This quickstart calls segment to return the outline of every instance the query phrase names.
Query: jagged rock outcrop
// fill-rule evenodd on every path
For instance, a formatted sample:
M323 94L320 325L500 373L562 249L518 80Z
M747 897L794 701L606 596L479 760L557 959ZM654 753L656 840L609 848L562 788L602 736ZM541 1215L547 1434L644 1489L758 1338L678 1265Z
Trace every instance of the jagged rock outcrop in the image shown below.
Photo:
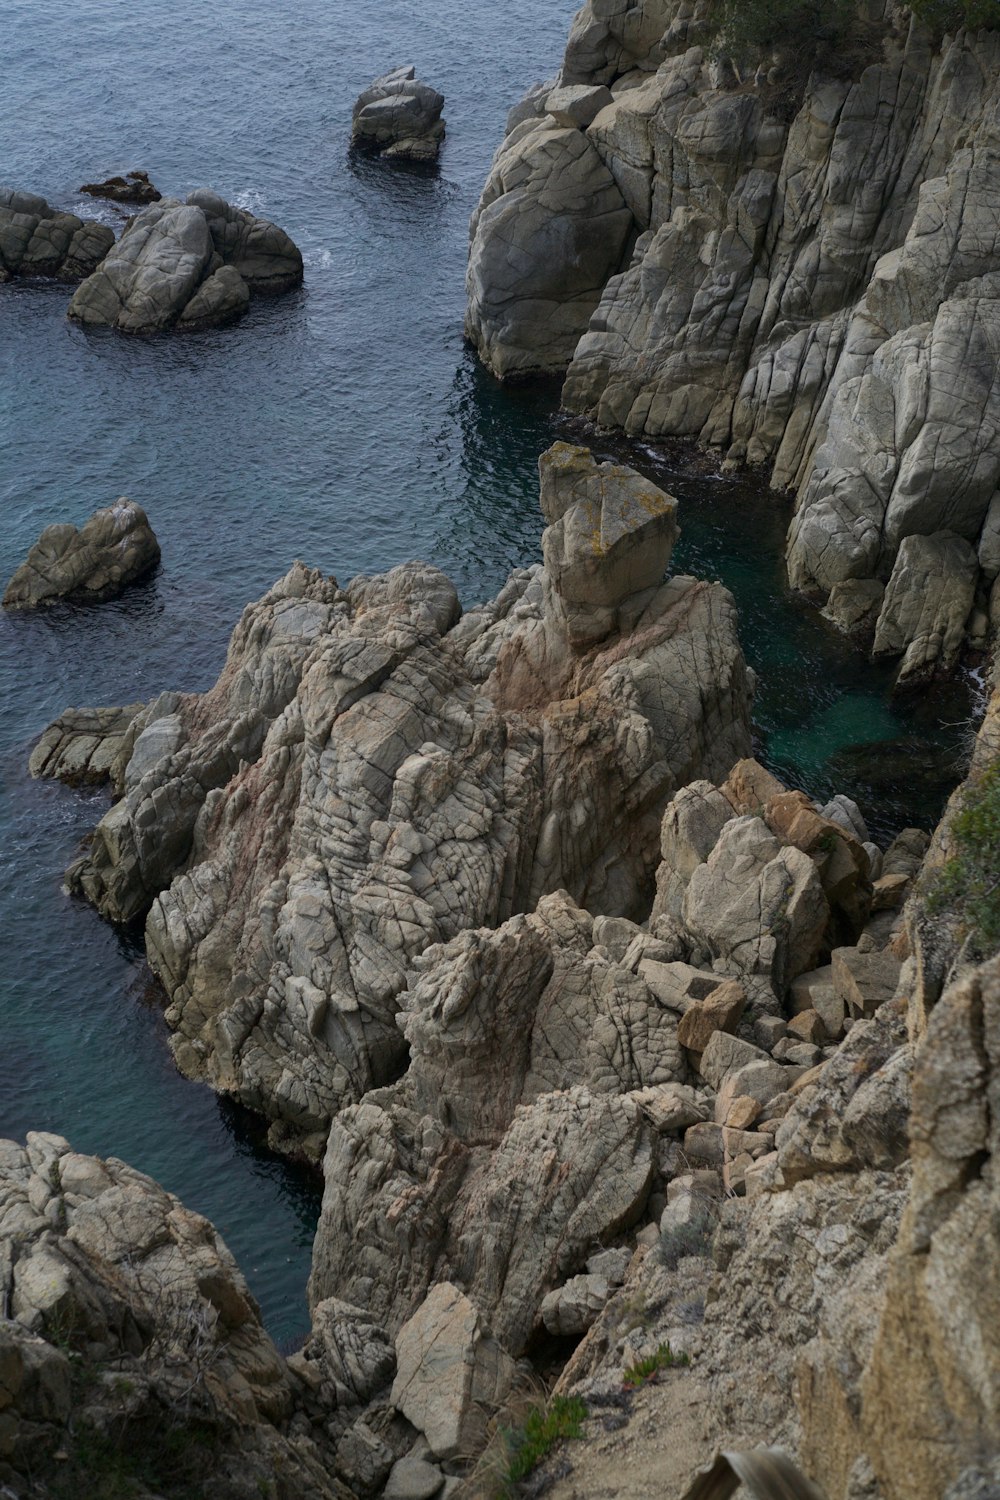
M37 195L0 187L0 283L14 276L38 276L73 281L89 276L114 244L114 231L105 225L51 208L45 200Z
M608 277L619 269L633 229L633 217L612 175L582 130L547 117L519 124L499 150L471 225L467 293L466 334L485 362L501 378L564 370L589 321Z
M88 327L112 327L125 332L189 331L235 322L247 309L251 294L282 292L300 284L303 277L302 255L282 228L228 203L209 189L198 189L183 202L168 197L154 203L130 220L120 239L72 296L68 316Z
M91 196L106 199L111 201L145 205L160 200L162 196L150 180L147 172L140 170L132 170L123 175L114 175L100 182L88 183L81 186L80 191Z
M684 436L721 449L730 460L773 464L772 483L799 496L787 543L792 585L828 602L830 618L870 639L881 602L876 589L894 579L877 649L905 658L904 681L949 667L971 619L974 595L995 579L1000 400L996 371L1000 332L1000 252L991 207L1000 179L995 144L1000 31L953 31L939 45L901 9L877 4L858 31L856 76L816 69L790 117L765 65L742 79L707 47L708 7L688 0L646 0L629 6L590 0L576 18L557 85L533 92L500 150L474 223L469 279L469 329L486 363L501 376L529 367L567 370L562 400L570 410L638 437ZM563 193L572 195L584 165L593 214L609 225L609 176L640 232L630 264L615 264L609 245L599 306L592 306L599 256L589 263L586 291L575 283ZM938 554L936 570L962 545L961 582L949 584L947 618L933 620L916 571L900 553L903 542ZM594 118L557 113L566 89L611 93ZM501 239L527 252L515 258L492 253L491 217ZM535 154L544 152L545 192L535 191ZM544 280L543 260L565 280Z
M258 1310L234 1261L212 1226L145 1176L121 1162L79 1155L60 1137L34 1132L24 1147L0 1141L0 1456L0 1483L27 1498L48 1496L57 1477L62 1492L96 1493L106 1483L126 1483L138 1497L186 1494L193 1482L231 1500L264 1490L286 1499L345 1500L349 1492L327 1472L330 1460L323 1428L293 1422L303 1402L300 1383L261 1327Z
M352 143L366 147L387 158L429 162L436 161L445 133L445 122L441 117L444 104L444 95L416 79L415 68L407 64L375 79L356 101L352 118Z
M133 720L146 705L138 703L118 708L68 709L44 731L29 758L29 771L32 776L61 780L70 785L98 783L108 779Z
M63 599L86 603L114 598L133 582L148 574L160 560L160 548L143 508L122 496L110 506L99 510L79 529L67 523L47 526L9 582L1 602L6 609L33 609Z
M399 1075L407 1050L396 1017L408 973L424 949L476 927L497 925L560 886L594 911L627 916L647 904L664 804L677 787L703 771L721 777L748 746L748 684L730 598L723 589L681 577L660 583L676 530L673 501L628 471L558 445L540 461L546 512L553 521L542 546L550 567L516 574L496 602L460 619L454 589L437 570L415 564L342 588L299 565L243 617L217 685L204 696L164 694L132 720L111 771L120 799L103 820L68 882L115 921L146 912L147 952L169 995L175 1054L182 1068L264 1112L299 1147L318 1152L335 1110Z

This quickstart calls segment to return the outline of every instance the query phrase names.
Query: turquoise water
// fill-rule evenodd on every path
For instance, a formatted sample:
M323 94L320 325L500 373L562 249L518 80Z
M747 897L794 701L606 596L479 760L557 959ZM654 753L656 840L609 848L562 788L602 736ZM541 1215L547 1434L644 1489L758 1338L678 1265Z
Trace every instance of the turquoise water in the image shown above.
M304 250L307 282L299 294L255 306L239 328L183 339L130 340L84 333L65 321L65 287L0 286L0 577L8 577L44 524L84 518L120 493L146 506L164 549L159 574L112 605L0 620L2 925L0 960L0 1136L47 1128L67 1135L78 1149L126 1158L213 1219L240 1260L275 1336L299 1333L319 1184L261 1150L253 1122L173 1071L138 932L117 933L60 891L62 871L107 800L28 780L26 756L41 728L68 704L134 702L166 688L203 689L216 677L237 615L298 557L344 578L420 555L450 571L467 603L495 591L511 566L537 555L537 455L559 432L554 387L503 391L477 368L461 341L467 223L511 101L558 66L574 0L441 1L431 9L394 0L363 8L335 0L203 5L5 0L5 107L0 125L0 156L6 181L93 214L79 183L139 166L165 191L183 193L205 183L283 224ZM943 760L917 792L903 776L877 795L882 827L932 819L957 768L950 733L889 710L886 673L873 673L783 591L778 558L786 516L755 484L724 481L646 452L637 457L683 499L680 565L727 580L741 601L747 650L763 677L758 712L763 754L792 777L820 790L831 780L830 745L932 732ZM345 151L352 99L373 75L406 60L447 96L448 135L439 173L353 162Z

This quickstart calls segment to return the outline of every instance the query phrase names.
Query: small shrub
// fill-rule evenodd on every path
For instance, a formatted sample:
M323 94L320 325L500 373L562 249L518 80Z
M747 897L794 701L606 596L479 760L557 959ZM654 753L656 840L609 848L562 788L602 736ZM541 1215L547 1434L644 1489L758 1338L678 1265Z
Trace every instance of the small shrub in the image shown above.
M532 1409L520 1430L505 1433L509 1458L503 1493L509 1495L517 1493L515 1487L530 1474L559 1441L582 1437L582 1425L587 1416L587 1409L581 1398L554 1396L546 1406Z
M681 1259L688 1257L704 1257L709 1254L716 1225L714 1218L707 1213L694 1222L668 1229L661 1233L655 1252L658 1260L667 1270L676 1270Z
M924 902L928 913L948 920L973 954L981 958L989 957L1000 948L1000 760L996 760L978 781L969 786L965 793L961 809L952 821L950 832L955 846L955 853L932 879Z
M690 1362L688 1354L676 1354L672 1351L668 1342L662 1342L652 1355L644 1357L623 1371L623 1381L626 1386L636 1388L655 1378L661 1370L688 1366Z

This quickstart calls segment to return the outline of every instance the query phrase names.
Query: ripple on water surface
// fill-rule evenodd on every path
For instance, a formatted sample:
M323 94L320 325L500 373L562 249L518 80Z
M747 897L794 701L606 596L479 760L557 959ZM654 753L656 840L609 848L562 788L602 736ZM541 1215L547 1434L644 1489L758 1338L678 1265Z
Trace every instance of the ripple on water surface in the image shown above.
M528 84L556 71L576 0L441 0L431 9L400 0L364 7L337 0L246 0L238 7L136 0L126 8L99 0L8 0L5 13L4 177L65 206L120 224L119 210L78 196L78 184L138 165L165 191L181 195L205 183L285 226L305 252L306 286L281 300L256 302L239 328L176 339L87 334L65 321L65 287L0 286L0 576L7 578L45 524L83 518L121 493L146 506L164 550L161 571L113 605L0 621L3 925L0 959L0 1135L53 1128L82 1149L126 1158L213 1219L238 1257L276 1336L302 1330L309 1245L319 1205L317 1182L268 1155L247 1120L174 1072L137 933L118 934L61 892L61 873L106 800L27 779L27 750L45 723L69 704L134 702L166 688L201 690L216 677L234 621L297 558L344 578L420 555L451 573L467 603L494 592L510 568L538 554L537 455L555 435L556 388L499 389L463 348L461 329L468 222L510 104ZM680 565L728 581L740 602L746 651L761 673L760 730L771 763L815 792L852 784L829 756L838 745L862 783L874 758L850 744L880 739L897 743L896 773L864 800L880 829L933 818L957 752L926 703L916 725L887 706L887 674L873 672L783 590L778 560L786 517L780 503L749 481L720 480L653 453L638 458L682 499ZM439 171L401 171L347 153L351 102L371 77L405 60L447 95L448 134ZM933 730L926 791L913 795L897 742Z

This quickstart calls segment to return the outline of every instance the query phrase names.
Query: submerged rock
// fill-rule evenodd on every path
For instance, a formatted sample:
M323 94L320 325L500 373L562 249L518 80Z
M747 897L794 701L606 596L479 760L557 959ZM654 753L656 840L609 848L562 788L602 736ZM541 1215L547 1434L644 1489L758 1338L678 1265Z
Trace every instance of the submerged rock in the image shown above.
M114 244L114 231L107 226L53 209L40 196L0 187L0 283L14 276L38 276L73 281L89 276Z
M96 511L80 530L69 524L47 526L7 585L2 602L6 609L31 609L64 599L87 603L105 600L120 594L128 585L150 572L160 560L160 548L143 509L123 496L111 506Z
M416 79L414 66L400 67L374 80L355 102L352 120L352 142L372 149L384 157L429 162L436 161L445 133L445 124L441 116L444 104L444 96Z
M69 317L87 326L105 326L128 332L190 331L234 322L246 311L251 294L282 292L300 284L304 273L301 254L283 229L227 202L207 188L191 193L185 203L169 198L158 201L130 220L117 244L75 293L68 308Z
M423 950L474 927L497 925L560 886L596 911L625 916L644 903L657 856L661 808L674 790L704 769L719 778L748 746L749 690L730 597L721 587L678 577L657 585L676 528L673 502L634 475L558 447L541 460L547 511L563 535L584 534L598 495L604 520L587 587L601 596L584 641L567 630L567 611L579 611L574 569L517 574L496 602L459 618L455 590L437 570L416 563L341 587L300 565L242 617L217 685L207 695L163 695L133 721L112 775L122 795L67 878L108 917L123 922L147 911L147 952L169 995L175 1054L184 1071L210 1080L277 1122L274 1136L319 1150L334 1111L397 1075L407 1049L396 1018L408 971Z
M89 183L81 186L80 192L96 197L124 203L144 205L161 200L162 195L151 182L147 172L140 170L127 172L124 176L114 175L99 183Z

